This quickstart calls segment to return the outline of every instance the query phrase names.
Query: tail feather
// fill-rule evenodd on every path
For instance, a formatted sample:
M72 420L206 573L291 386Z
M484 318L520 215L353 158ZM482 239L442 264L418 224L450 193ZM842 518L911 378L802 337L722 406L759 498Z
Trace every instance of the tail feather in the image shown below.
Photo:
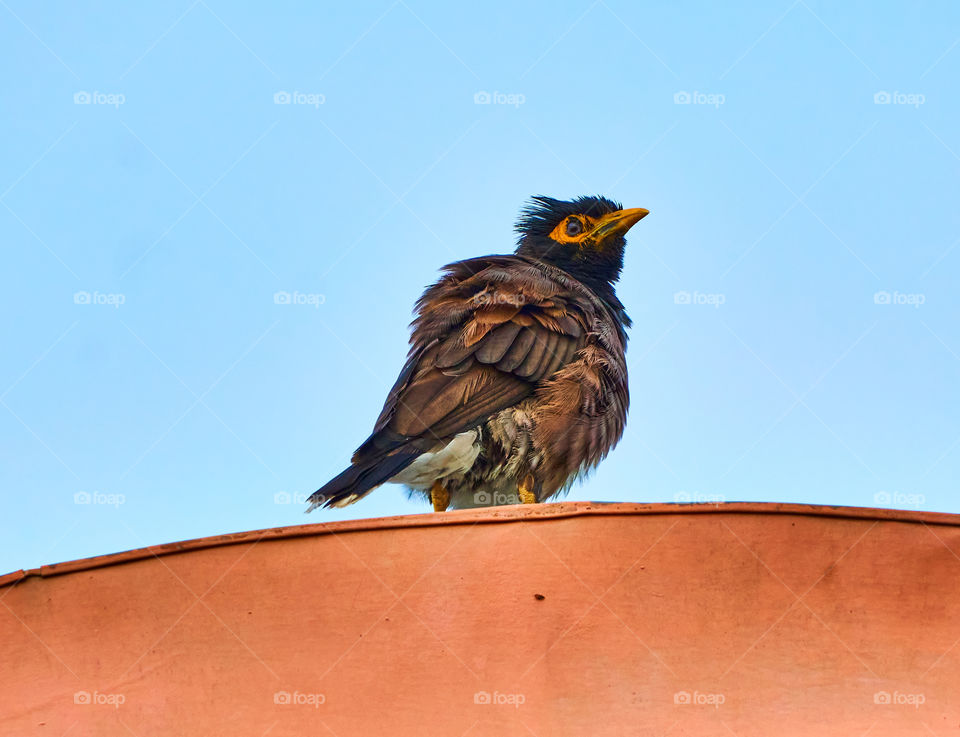
M420 451L400 451L389 455L367 460L361 463L350 466L311 495L307 500L310 504L307 513L319 506L346 506L359 500L375 488L402 471L420 455Z

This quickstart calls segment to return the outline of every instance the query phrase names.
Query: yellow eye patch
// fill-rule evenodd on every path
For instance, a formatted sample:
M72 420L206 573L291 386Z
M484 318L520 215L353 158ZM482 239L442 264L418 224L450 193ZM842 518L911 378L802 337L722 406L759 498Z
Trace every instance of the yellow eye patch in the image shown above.
M584 215L573 215L566 218L559 223L550 234L549 237L553 240L560 243L573 243L582 244L595 227L595 219Z

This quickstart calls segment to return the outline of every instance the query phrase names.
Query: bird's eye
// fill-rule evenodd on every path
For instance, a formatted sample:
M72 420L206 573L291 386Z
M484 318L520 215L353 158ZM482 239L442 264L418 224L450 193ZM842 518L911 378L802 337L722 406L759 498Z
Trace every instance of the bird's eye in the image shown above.
M574 218L570 218L567 222L565 230L567 236L576 236L581 234L583 230L583 227L580 221Z

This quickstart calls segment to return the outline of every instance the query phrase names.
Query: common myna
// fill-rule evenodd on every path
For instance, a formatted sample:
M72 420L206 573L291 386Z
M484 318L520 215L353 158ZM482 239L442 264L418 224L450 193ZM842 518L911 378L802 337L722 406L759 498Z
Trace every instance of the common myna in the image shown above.
M351 466L311 495L309 511L320 505L341 507L354 503L385 482L399 483L431 501L435 510L543 501L568 488L578 477L597 465L618 442L624 430L629 400L625 349L630 321L613 287L622 270L626 232L649 212L643 208L625 209L605 197L581 197L568 202L536 195L522 213L516 228L520 238L514 254L485 256L452 263L417 302L407 361L387 398L372 434L354 453Z

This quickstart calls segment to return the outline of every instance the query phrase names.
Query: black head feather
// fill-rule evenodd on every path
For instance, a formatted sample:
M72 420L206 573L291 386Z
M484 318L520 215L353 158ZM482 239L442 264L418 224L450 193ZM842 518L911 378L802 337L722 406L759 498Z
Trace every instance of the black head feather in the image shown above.
M548 236L561 221L570 215L579 214L597 217L623 209L622 205L602 196L582 196L569 201L565 201L541 195L531 196L531 202L523 208L515 229L520 236L518 245L522 245L525 236Z
M549 236L559 224L572 215L585 215L592 218L597 218L623 209L620 204L601 196L584 196L566 201L538 195L531 198L531 202L522 211L516 227L519 238L516 253L549 263L560 268L592 289L601 296L613 295L612 284L618 280L623 264L625 241L622 235L605 240L602 248L580 248L576 244L562 243L554 240Z

